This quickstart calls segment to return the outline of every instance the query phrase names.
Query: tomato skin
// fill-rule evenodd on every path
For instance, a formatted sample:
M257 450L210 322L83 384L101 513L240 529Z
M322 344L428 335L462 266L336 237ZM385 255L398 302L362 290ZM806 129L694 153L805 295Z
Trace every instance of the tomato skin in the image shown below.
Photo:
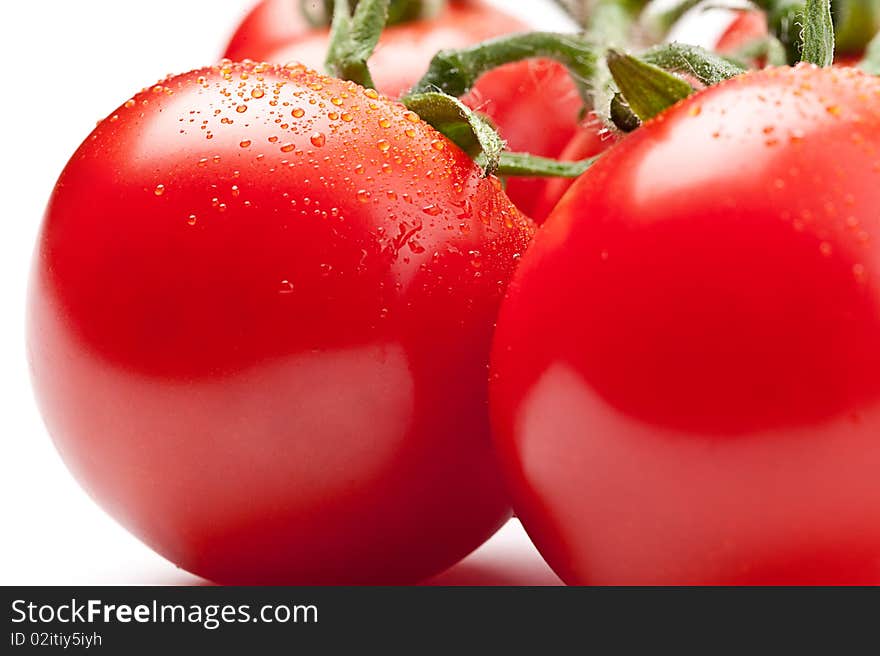
M621 137L605 128L601 121L596 115L590 114L564 150L556 156L560 160L573 162L587 159L599 155L613 145ZM552 178L542 181L543 185L539 190L539 194L534 200L531 209L531 216L539 223L543 223L574 183L576 179L564 178ZM507 194L513 198L513 194Z
M526 25L517 19L481 2L456 2L449 4L437 17L393 25L384 30L375 53L370 60L370 66L377 89L390 97L399 97L424 75L433 56L441 49L464 47L502 34L526 30ZM235 60L245 57L255 60L283 64L296 61L318 70L323 70L329 43L329 29L316 29L280 43L268 34L264 40L260 34L250 35L248 49L227 50L226 57ZM243 27L237 33L240 40Z
M486 401L486 371L491 334L503 289L533 231L492 179L485 179L468 157L403 108L357 86L305 71L230 64L178 76L134 97L96 128L64 169L48 207L37 246L29 295L29 357L40 407L58 449L78 480L108 512L154 549L188 571L222 583L399 583L416 581L449 567L491 535L510 515L492 451Z
M879 81L850 69L817 69L803 66L748 74L693 96L622 140L573 186L540 231L518 270L501 311L493 353L490 392L496 439L518 515L551 567L571 584L741 584L880 583L880 442L880 251L876 238L880 200L880 140Z
M748 44L758 40L767 38L768 34L767 17L764 12L757 10L742 10L734 13L733 20L719 39L716 46L716 51L722 54L734 54Z
M224 57L233 61L242 61L246 59L263 60L263 55L280 47L294 39L304 36L312 29L301 10L299 0L261 0L248 13L236 29L227 46Z

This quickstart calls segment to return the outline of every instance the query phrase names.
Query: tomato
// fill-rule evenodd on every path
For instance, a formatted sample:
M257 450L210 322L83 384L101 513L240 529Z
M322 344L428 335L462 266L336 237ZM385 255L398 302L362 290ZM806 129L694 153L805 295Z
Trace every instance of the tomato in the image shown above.
M716 45L717 52L724 54L735 54L742 48L756 41L767 38L768 34L767 16L764 12L757 10L743 10L734 12L732 21L720 37Z
M880 583L880 273L880 81L851 69L820 69L803 66L751 73L692 96L622 140L573 186L546 222L520 266L501 310L493 353L490 394L496 438L517 514L552 568L571 584L727 584Z
M563 161L581 161L600 154L616 142L618 138L616 134L605 128L600 119L591 113L562 152L554 156ZM531 215L536 221L541 222L545 221L563 196L576 180L568 178L550 178L542 181L542 185L537 191L537 196L532 200ZM509 188L509 196L514 197ZM509 185L513 184L514 180L510 180Z
M510 150L551 158L572 159L571 155L580 158L597 154L608 144L599 136L603 126L594 120L584 125L580 123L583 102L567 69L555 61L544 59L532 59L505 65L480 76L475 88L462 100L469 106L487 115L498 128ZM546 218L553 205L549 203L546 190L553 180L545 178L510 178L507 183L507 193L521 211L540 223ZM570 152L563 155L573 140L578 142Z
M224 57L234 61L239 61L247 59L261 60L264 55L308 33L312 28L303 12L300 0L261 0L245 17L236 29L227 46Z
M452 2L435 18L392 25L384 30L377 49L370 61L371 70L378 90L392 97L399 97L424 75L433 56L441 49L464 47L503 34L525 30L525 25L517 19L481 2ZM323 70L328 48L329 29L310 30L302 36L279 43L274 32L260 30L248 35L244 24L238 31L226 54L229 59L247 58L282 64L295 61L318 70ZM247 48L233 48L236 42L247 41ZM272 3L279 0L263 0Z
M567 146L582 130L579 119L583 104L568 71L561 64L545 59L535 59L505 65L484 74L464 100L469 106L486 114L493 120L511 150L552 158L560 157ZM436 18L391 26L384 31L378 49L369 62L377 89L390 96L398 97L410 89L426 72L434 54L441 49L464 47L503 34L525 30L526 26L518 20L482 2L453 2ZM288 39L282 46L268 29L242 25L225 55L232 59L248 58L283 63L295 61L317 69L322 69L328 46L328 30L311 30L308 35ZM549 180L534 178L514 178L507 182L507 193L520 210L541 222L549 212L544 197ZM601 144L592 125L587 138ZM277 0L264 0L265 11ZM238 48L237 43L248 42L248 48Z
M407 110L359 87L298 68L225 64L169 79L133 97L96 128L65 167L50 201L37 246L29 298L29 356L37 395L47 425L64 460L89 493L114 517L167 559L205 578L226 583L396 583L417 581L450 566L485 540L510 516L489 436L486 380L491 334L502 292L533 231L502 192L466 155Z

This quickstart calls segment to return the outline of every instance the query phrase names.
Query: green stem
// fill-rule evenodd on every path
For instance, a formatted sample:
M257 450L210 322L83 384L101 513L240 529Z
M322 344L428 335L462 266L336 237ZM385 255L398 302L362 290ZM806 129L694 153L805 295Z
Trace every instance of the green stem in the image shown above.
M705 85L710 86L746 72L747 68L728 59L696 46L673 43L668 45L658 46L641 55L640 59L668 71L692 75Z
M598 156L575 162L567 162L535 156L527 153L517 153L506 151L501 153L498 170L499 174L508 177L524 176L531 177L551 177L574 178L578 177L591 167L599 158Z
M470 90L481 75L493 69L506 64L536 57L553 59L565 65L572 73L584 98L589 99L588 82L593 79L598 58L596 46L575 35L544 32L532 32L501 37L459 50L445 50L435 55L426 74L413 88L408 95L418 94L438 90L458 98Z
M803 28L801 38L801 60L818 66L827 67L832 65L834 61L834 48L835 42L834 27L832 17L831 0L807 0L805 6L803 14Z
M359 0L353 15L348 0L335 0L328 56L326 60L326 66L329 73L334 76L355 82L365 87L374 87L373 81L367 63L375 49L387 19L390 0Z
M387 26L430 18L438 14L446 5L446 0L390 0L388 12ZM299 0L300 12L311 27L321 28L330 26L335 8L335 0ZM350 14L355 11L358 0L348 0Z

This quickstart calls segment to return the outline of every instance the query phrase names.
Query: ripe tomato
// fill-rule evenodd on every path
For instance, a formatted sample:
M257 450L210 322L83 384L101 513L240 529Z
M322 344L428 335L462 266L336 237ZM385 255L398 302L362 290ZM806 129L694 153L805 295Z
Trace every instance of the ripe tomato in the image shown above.
M534 59L504 65L481 76L475 87L463 100L469 106L489 116L512 151L527 152L539 156L572 160L599 154L610 142L601 139L602 126L595 119L582 125L579 118L584 105L567 69L555 61L544 59ZM554 193L546 190L557 180L544 178L510 178L507 183L507 193L519 209L539 223L545 220L554 205L551 201ZM559 181L554 188L564 191L566 181Z
M385 29L375 53L369 62L377 90L391 97L399 97L424 75L433 56L441 49L464 47L502 34L524 30L526 26L517 19L481 2L451 2L439 15L433 18L394 25ZM241 25L225 55L232 60L245 58L282 64L297 62L318 70L323 70L329 42L329 29L312 29L299 37L279 42L274 31L255 26L255 33L248 33L248 25ZM264 3L274 4L280 0L264 0ZM247 47L237 47L237 43L247 43Z
M617 139L617 135L605 129L599 118L591 114L588 118L580 127L570 142L560 154L554 156L563 161L579 161L598 155L615 143ZM542 186L538 189L536 198L532 200L531 215L536 221L541 222L545 221L563 196L573 184L575 180L567 178L551 178L543 180ZM514 197L509 191L508 196ZM517 180L510 181L509 185Z
M498 68L482 76L473 90L463 99L469 106L486 114L493 120L511 150L528 152L545 157L559 157L581 130L579 117L583 104L567 70L560 64L549 60L540 59L512 63ZM434 54L441 49L464 47L496 36L525 30L526 26L518 20L482 2L450 2L440 15L432 19L391 26L384 31L376 52L369 62L377 89L392 97L401 96L424 75ZM295 61L317 69L322 69L328 46L328 30L310 30L307 35L280 40L266 27L244 25L237 32L225 55L232 59L247 58L282 63ZM521 211L541 222L549 212L544 192L550 180L533 178L514 178L507 182L507 193ZM604 145L591 127L585 130L597 146ZM265 0L260 6L266 12L279 0Z
M497 438L517 513L547 560L567 582L581 584L880 583L880 274L880 81L851 69L799 67L752 73L694 95L621 141L575 184L544 225L517 272L498 320L490 392Z
M50 201L37 247L29 301L29 355L38 399L57 448L78 479L106 510L157 551L191 572L219 582L392 583L416 581L449 567L491 535L510 516L489 440L486 379L490 338L501 294L533 230L503 194L499 180L488 178L461 151L404 108L356 86L297 68L225 64L169 79L134 97L98 126L65 167Z
M732 20L717 42L716 51L722 54L733 54L750 43L767 38L768 34L767 16L764 12L757 10L743 10L734 12Z
M224 57L234 61L239 61L247 59L259 60L263 59L263 54L268 53L306 34L312 29L303 13L300 0L261 0L245 17L236 29L227 46Z

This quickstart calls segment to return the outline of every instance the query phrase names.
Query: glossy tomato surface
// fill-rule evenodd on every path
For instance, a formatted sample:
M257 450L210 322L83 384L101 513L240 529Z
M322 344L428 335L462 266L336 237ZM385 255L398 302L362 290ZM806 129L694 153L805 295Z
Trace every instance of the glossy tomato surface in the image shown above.
M517 513L550 565L572 584L723 584L880 583L880 212L880 80L851 70L802 67L749 74L692 96L617 144L568 193L540 231L518 270L500 314L494 349L490 394L497 439Z
M384 30L376 50L370 61L370 67L377 89L391 97L399 97L424 75L432 58L439 50L464 47L502 34L526 30L525 25L517 19L481 2L452 2L435 17L393 25ZM281 64L297 62L322 71L328 50L329 29L313 29L302 35L279 42L271 30L256 29L249 35L243 25L238 31L225 55L231 59L245 58ZM247 48L233 48L237 41L248 42ZM276 3L280 0L263 0L269 3Z
M135 96L99 125L73 157L58 181L39 237L30 290L28 349L38 401L57 447L80 482L109 513L174 564L214 581L240 583L396 583L417 581L450 566L490 536L510 516L489 437L486 379L490 339L501 295L532 230L492 179L417 116L369 91L298 68L228 65L173 77Z

